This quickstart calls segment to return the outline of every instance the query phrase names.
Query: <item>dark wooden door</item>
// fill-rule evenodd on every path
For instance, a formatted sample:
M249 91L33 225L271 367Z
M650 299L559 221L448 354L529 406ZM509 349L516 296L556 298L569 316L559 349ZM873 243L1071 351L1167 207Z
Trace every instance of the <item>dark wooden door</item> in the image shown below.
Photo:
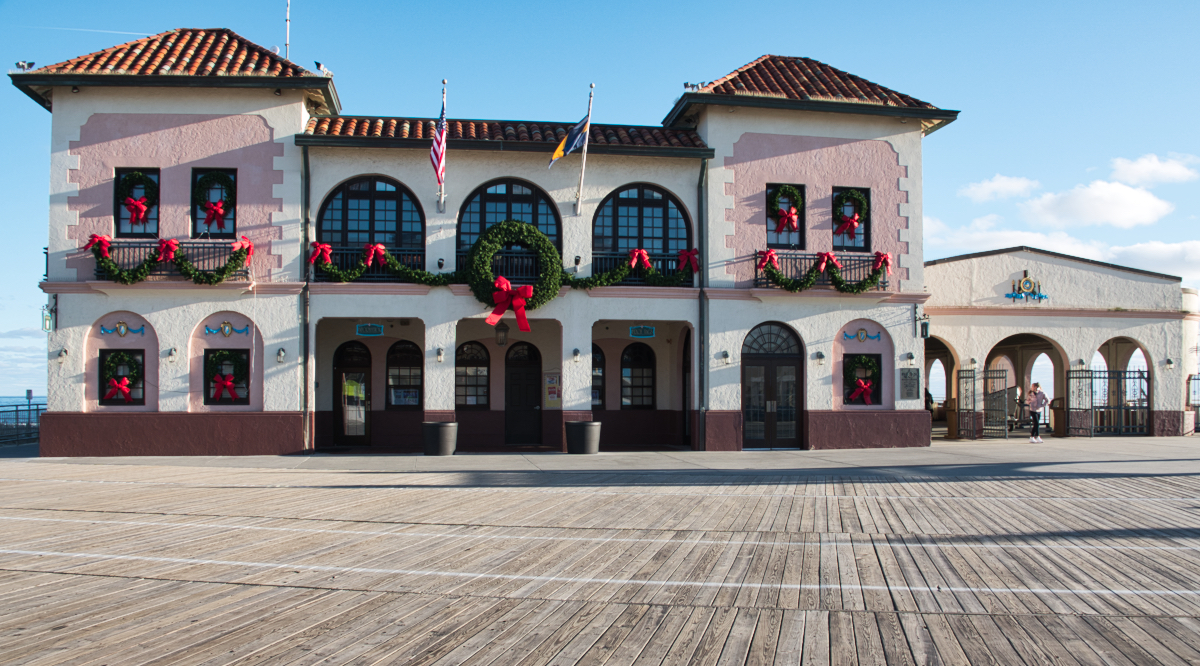
M371 378L371 354L365 346L357 342L347 342L335 352L334 369L334 384L335 440L340 446L364 446L370 444Z
M800 407L799 365L797 360L743 357L743 448L798 448L800 444Z
M526 343L516 343L506 355L505 376L505 444L519 445L542 444L542 401L541 397L542 374L540 353L533 345Z

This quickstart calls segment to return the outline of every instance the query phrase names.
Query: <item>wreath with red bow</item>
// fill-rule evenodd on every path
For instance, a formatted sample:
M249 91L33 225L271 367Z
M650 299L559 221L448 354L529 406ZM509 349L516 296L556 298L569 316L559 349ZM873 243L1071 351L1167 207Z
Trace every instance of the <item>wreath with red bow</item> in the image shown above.
M123 377L127 378L131 386L141 379L142 373L142 363L131 353L123 351L117 351L107 355L102 369L101 376L102 383L107 384L109 380L118 379L123 375L118 375L118 368L123 365L127 367L127 372Z
M848 189L835 194L833 202L833 223L835 229L842 224L842 219L845 203L853 203L856 212L860 220L867 220L868 206L866 195L856 189Z
M798 188L790 185L780 185L772 190L768 196L767 207L767 212L768 218L778 223L781 218L782 208L780 204L780 199L786 197L790 202L789 208L794 208L799 212L804 211L804 200L803 195ZM769 230L773 231L775 229L769 226Z
M220 185L223 189L224 195L220 202L224 217L230 215L236 206L236 191L233 179L226 173L219 171L210 171L198 180L193 191L193 205L203 210L210 201L209 194L213 186Z
M217 350L208 355L205 365L205 378L209 379L215 375L222 374L220 370L225 363L230 363L233 367L233 380L235 384L243 384L247 382L249 377L249 368L246 360L247 352L234 350Z
M861 378L856 374L859 368L867 370L867 376L862 378L873 383L878 386L881 374L879 365L872 357L860 354L852 356L845 360L843 364L843 389L848 396L856 384L856 380Z
M132 194L134 189L140 185L143 189L144 204L147 211L158 204L159 189L157 183L144 173L135 171L124 174L117 185L116 194L118 206L124 207L126 199L133 199Z
M531 310L540 307L556 297L561 286L563 274L561 257L557 249L547 236L531 224L514 220L505 220L494 225L482 233L472 248L467 261L468 283L477 300L489 306L494 304L494 297L496 276L492 268L494 256L507 245L518 245L532 250L538 255L540 274L533 287L534 291L532 298L527 299L526 308Z

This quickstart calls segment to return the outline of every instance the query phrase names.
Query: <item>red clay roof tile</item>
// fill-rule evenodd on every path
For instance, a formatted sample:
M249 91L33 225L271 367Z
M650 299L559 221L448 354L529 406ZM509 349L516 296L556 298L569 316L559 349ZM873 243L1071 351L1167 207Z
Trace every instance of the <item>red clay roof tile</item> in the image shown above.
M744 95L778 97L797 100L834 101L914 108L937 109L933 105L895 91L809 58L765 55L724 77L700 87L697 92L721 95Z

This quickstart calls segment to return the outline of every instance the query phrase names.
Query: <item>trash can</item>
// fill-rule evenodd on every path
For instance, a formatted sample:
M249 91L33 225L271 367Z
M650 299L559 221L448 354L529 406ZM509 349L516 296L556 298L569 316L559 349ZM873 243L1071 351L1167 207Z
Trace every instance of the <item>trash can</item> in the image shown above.
M1050 404L1052 424L1051 422L1053 437L1067 437L1067 421L1065 405L1065 399L1060 397L1052 400Z
M457 422L422 422L425 455L444 456L454 455L456 449L457 431Z
M952 398L945 401L945 414L947 426L946 439L958 439L958 432L959 428L957 406L957 400Z
M569 421L565 423L566 429L567 453L572 454L599 454L600 434L601 422L595 421Z

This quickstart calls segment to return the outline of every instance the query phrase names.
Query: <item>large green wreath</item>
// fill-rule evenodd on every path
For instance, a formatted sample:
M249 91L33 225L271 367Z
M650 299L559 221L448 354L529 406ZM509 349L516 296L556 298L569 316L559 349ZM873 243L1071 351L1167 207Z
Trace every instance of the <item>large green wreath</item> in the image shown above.
M126 198L132 198L132 191L139 185L143 187L147 210L158 204L159 189L158 184L145 174L135 171L124 174L117 185L116 193L118 205L123 206Z
M125 376L128 380L131 387L141 379L142 373L142 365L131 352L117 351L107 355L101 374L102 383L107 384L110 379L118 379L117 369L121 365L126 365L129 370Z
M841 224L842 212L845 204L849 201L855 205L855 209L861 220L867 220L868 206L866 197L863 193L856 189L847 189L834 196L833 204L834 230Z
M226 216L232 213L236 205L236 194L234 182L227 173L216 171L210 171L198 180L193 191L193 205L202 209L209 201L209 193L214 185L220 185L224 191L224 196L222 200L222 207ZM224 234L233 232L220 232Z
M540 274L534 285L533 297L527 300L526 309L532 310L544 305L556 296L562 284L563 269L561 257L557 249L547 236L531 224L514 220L505 220L494 225L483 232L471 250L467 262L468 284L478 301L493 306L496 277L492 268L493 257L507 245L519 245L531 249L538 255Z
M861 368L867 370L868 374L865 379L870 380L874 382L873 389L879 385L880 379L880 369L879 365L875 360L868 356L859 354L851 357L843 362L843 392L854 386L855 382L858 378L856 371Z
M768 217L778 223L780 217L779 212L781 209L779 201L782 197L786 196L791 202L791 207L796 208L799 212L803 210L804 203L803 194L796 188L790 185L780 185L772 191L768 198L767 209L767 213Z
M248 364L244 355L249 353L230 350L218 350L208 355L205 366L205 381L209 380L214 376L221 374L220 367L227 362L233 365L233 380L235 384L244 384L248 382L249 374Z

